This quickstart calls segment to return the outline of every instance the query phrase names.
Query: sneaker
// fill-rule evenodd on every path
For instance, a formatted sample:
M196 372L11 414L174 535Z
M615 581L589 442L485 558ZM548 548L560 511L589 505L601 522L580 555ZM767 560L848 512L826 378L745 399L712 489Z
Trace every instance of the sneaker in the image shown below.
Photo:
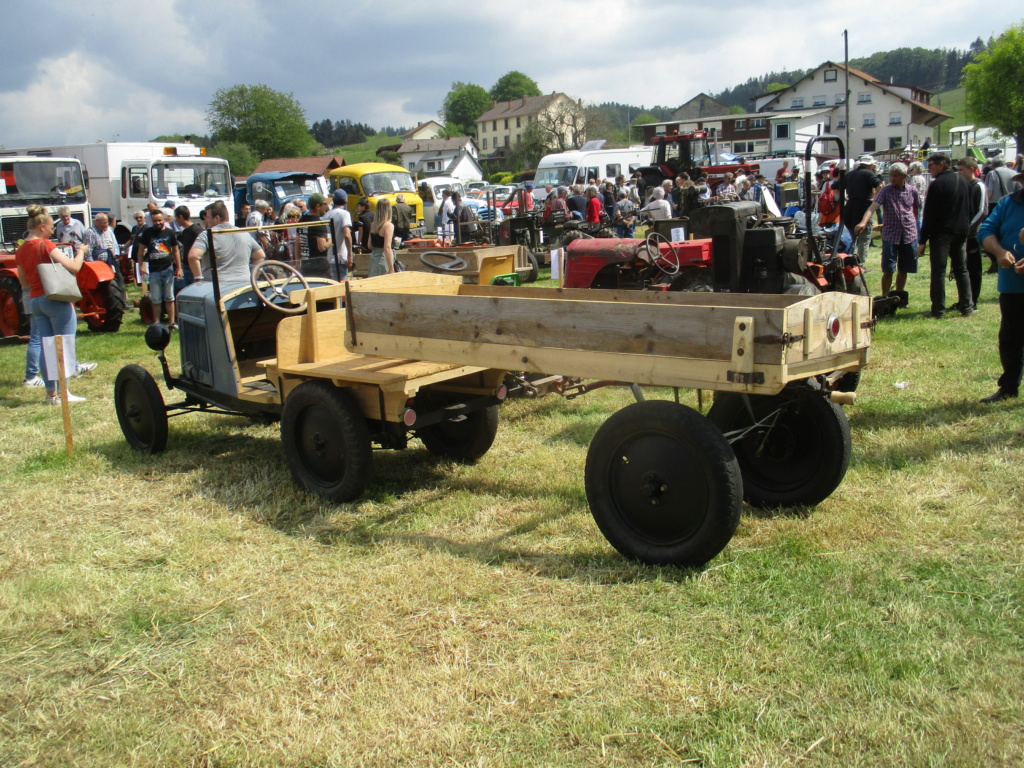
M61 399L59 395L55 394L53 396L47 395L45 402L48 405L52 405L56 406L61 404ZM68 393L68 403L87 401L85 397L75 395L71 393Z
M24 387L29 388L39 387L43 386L45 382L37 375L33 377L25 380L23 384Z
M71 378L80 376L97 368L98 363L79 363L77 367L76 371Z
M929 317L936 319L942 319L945 315L945 311L932 311L928 313Z
M173 331L177 331L178 330L178 326L176 323L172 323L169 325L169 329Z

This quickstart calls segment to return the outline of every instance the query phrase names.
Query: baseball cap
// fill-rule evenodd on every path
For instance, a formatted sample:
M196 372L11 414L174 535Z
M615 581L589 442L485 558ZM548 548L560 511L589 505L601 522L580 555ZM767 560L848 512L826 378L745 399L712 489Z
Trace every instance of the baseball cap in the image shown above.
M308 207L314 207L320 205L326 202L326 198L322 194L318 193L314 193L309 196L308 201Z
M346 191L342 189L336 189L333 194L333 202L336 204L343 204L347 203L348 196Z

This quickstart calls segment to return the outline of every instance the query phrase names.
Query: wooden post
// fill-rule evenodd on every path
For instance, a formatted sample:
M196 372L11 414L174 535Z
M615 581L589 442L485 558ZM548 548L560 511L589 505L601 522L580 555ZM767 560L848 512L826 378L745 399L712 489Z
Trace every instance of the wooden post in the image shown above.
M71 429L69 395L64 361L63 340L62 335L55 335L55 344L58 372L58 382L66 443L66 451L69 458L74 458L73 434Z

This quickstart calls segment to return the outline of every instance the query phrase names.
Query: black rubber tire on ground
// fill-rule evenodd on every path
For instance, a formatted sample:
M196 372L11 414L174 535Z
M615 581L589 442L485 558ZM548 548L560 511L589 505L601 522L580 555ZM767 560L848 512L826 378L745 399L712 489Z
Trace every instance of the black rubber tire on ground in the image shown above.
M841 377L835 384L834 389L841 392L855 392L860 383L861 375L861 370L848 372Z
M307 381L294 388L285 401L280 425L283 453L296 483L306 490L333 501L346 502L358 498L365 490L372 468L372 449L369 433L364 416L349 393L325 381Z
M30 330L30 317L24 312L21 299L22 295L22 288L18 280L13 277L5 276L0 278L0 336L21 336L28 335Z
M119 424L128 444L136 451L151 454L159 453L165 448L168 435L168 417L160 390L155 380L143 367L134 364L123 367L116 378L114 390L114 404Z
M459 420L453 421L444 421L416 430L415 434L431 454L464 464L473 464L486 454L492 446L497 432L499 420L498 405L493 405L484 409L465 414ZM421 393L417 398L417 406L425 410L444 407L458 401L457 397L429 393Z
M105 311L103 320L87 320L90 329L99 332L117 332L121 326L127 303L123 290L118 286L116 281L111 281L104 284L101 289L104 295L104 303Z
M537 256L531 251L527 250L527 257L530 267L530 271L523 280L527 284L535 282L538 279L540 266Z
M755 419L762 420L778 410L778 416L770 428L764 427L750 431L742 439L730 442L742 472L744 498L749 504L760 507L815 505L827 498L841 484L849 465L852 447L849 423L842 409L818 393L798 394L785 392L771 396L748 396ZM729 433L749 427L753 422L742 395L735 393L719 393L707 417L730 439Z
M652 564L699 566L714 558L730 540L739 522L743 480L735 456L719 430L695 410L672 402L651 400L635 403L615 413L597 432L588 450L585 474L585 488L592 515L607 540L624 556Z

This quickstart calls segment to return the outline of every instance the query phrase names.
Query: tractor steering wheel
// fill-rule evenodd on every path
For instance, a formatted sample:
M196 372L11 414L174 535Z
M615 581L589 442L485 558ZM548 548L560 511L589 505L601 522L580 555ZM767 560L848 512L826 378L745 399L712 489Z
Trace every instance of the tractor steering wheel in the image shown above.
M456 254L442 251L428 251L420 254L419 257L421 263L430 269L442 272L462 272L467 268L468 264L464 259ZM448 260L442 263L433 263L426 258L429 256L440 256Z
M304 276L293 266L284 262L273 260L266 260L256 264L252 269L250 281L253 290L260 301L268 307L286 314L298 314L305 311L306 303L292 307L285 304L274 303L273 299L278 297L287 299L289 294L285 289L291 283L296 280L308 291L310 287ZM282 279L271 270L282 270L287 276ZM257 284L264 280L263 289Z
M647 234L645 245L651 256L651 262L657 269L667 276L672 277L678 274L681 270L681 258L669 239L660 233L653 231ZM662 255L660 249L660 241L664 241L668 246L668 253Z

